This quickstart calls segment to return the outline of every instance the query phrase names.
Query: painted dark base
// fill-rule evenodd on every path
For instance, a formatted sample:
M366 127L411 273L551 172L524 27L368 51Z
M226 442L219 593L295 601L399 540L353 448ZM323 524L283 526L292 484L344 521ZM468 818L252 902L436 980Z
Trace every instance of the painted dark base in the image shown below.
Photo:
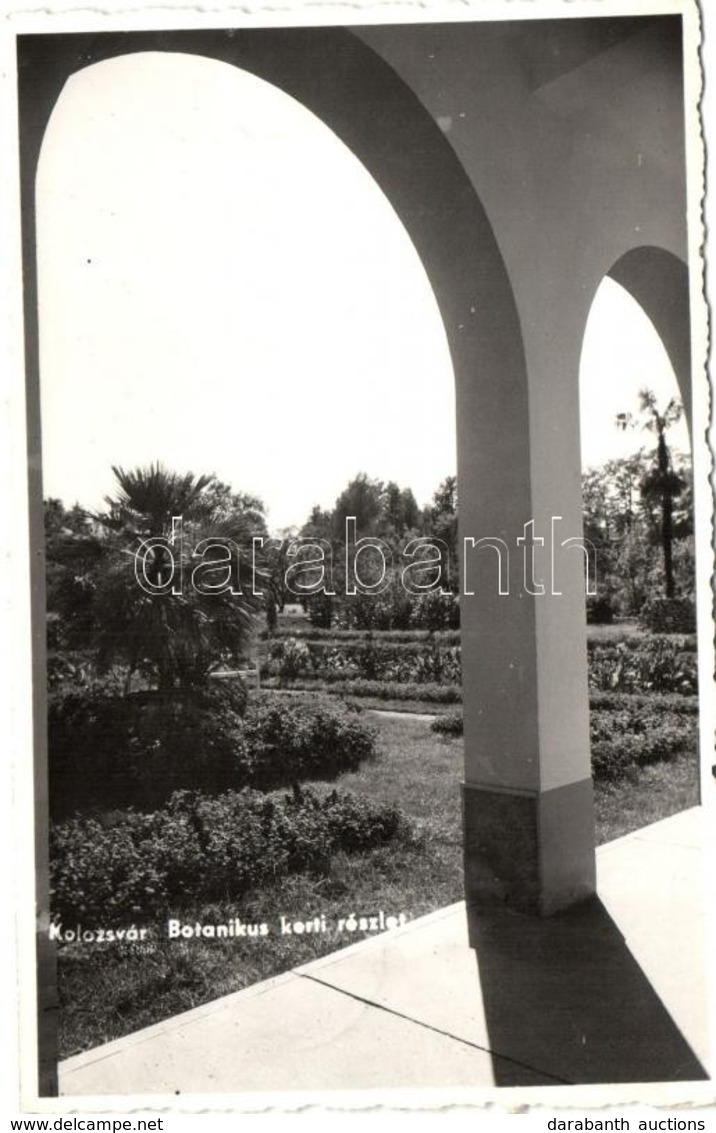
M518 912L544 916L569 907L594 895L596 891L595 842L592 780L586 780L540 793L508 792L464 784L463 805L466 902L477 910L504 908Z
M38 996L37 1007L37 1036L38 1048L37 1091L38 1097L58 1097L57 1059L58 1045L58 1014L59 1000L58 996L55 945L49 940L47 923L40 928L36 938L36 953Z

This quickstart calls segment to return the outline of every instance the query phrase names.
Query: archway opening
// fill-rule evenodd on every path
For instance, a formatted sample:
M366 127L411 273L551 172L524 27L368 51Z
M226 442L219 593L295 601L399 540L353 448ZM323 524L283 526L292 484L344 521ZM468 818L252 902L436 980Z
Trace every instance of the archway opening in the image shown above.
M122 56L84 69L69 80L50 120L38 172L38 244L45 494L97 507L112 486L111 462L127 467L160 459L169 466L204 469L265 498L271 529L302 525L313 503L327 508L357 470L410 485L419 500L426 500L442 476L455 472L454 379L443 324L423 265L388 200L362 165L326 125L284 92L243 70L196 55L147 53ZM66 441L80 415L82 421L68 462Z
M596 548L597 590L587 601L591 697L590 714L596 809L600 829L612 838L699 803L698 735L695 697L697 690L694 600L695 586L692 469L687 415L688 409L688 328L679 324L680 293L668 300L668 281L645 274L638 283L637 257L630 254L603 280L595 295L585 331L580 370L582 477L585 535ZM618 803L620 775L630 782L628 808ZM646 265L653 268L656 249L647 249ZM651 293L659 301L644 309ZM615 278L630 282L629 290Z
M159 461L174 472L215 473L224 484L266 502L269 532L302 528L314 503L327 510L355 472L409 490L414 502L427 504L440 481L455 474L454 377L442 319L423 265L389 202L362 165L325 125L282 91L245 72L195 55L151 54L119 57L83 70L70 79L49 121L38 170L37 212L41 382L45 495L99 513L105 496L117 494L111 464L131 469ZM462 743L456 738L440 768L441 818L451 835L449 870L439 861L440 887L422 875L408 842L393 851L405 857L400 882L413 887L400 901L379 889L386 865L377 858L350 899L384 927L459 899L462 894L459 794ZM412 824L436 800L434 755L440 743L423 720L412 724L383 719L382 767L337 785L360 796L377 823L393 821L386 812L399 805ZM362 663L365 641L340 650L341 639L312 641L310 619L295 610L291 630L264 649L263 687L289 683L281 659L302 648L329 721L329 680L341 665ZM291 924L302 922L311 881L307 876L265 898L253 891L253 921L279 934L279 915ZM339 927L344 877L332 877L337 896L322 897L316 955L356 939ZM404 673L419 662L420 649L409 650L412 623L405 641L392 637L370 662ZM296 962L265 947L266 967L247 978L236 969L233 987L265 977ZM434 664L453 664L453 686L459 680L454 634ZM231 923L230 910L218 902L211 916L220 926ZM350 744L351 719L336 708L336 721L347 731L341 743ZM207 916L202 905L176 914L197 923ZM167 942L162 961L171 971L177 946ZM417 513L400 534L419 534L422 518ZM320 774L308 786L326 796ZM328 643L333 658L317 672ZM127 1019L127 1030L147 1020Z

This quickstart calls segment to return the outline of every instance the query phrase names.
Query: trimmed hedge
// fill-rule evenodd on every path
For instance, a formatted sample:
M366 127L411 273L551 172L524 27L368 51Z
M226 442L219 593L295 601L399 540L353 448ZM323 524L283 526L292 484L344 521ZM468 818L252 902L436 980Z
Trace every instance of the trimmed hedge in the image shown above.
M243 738L247 749L243 764L248 784L265 789L312 778L333 779L346 772L357 770L362 763L375 757L378 729L363 720L358 712L329 697L285 698L263 694L251 697L245 717Z
M651 763L669 761L684 754L691 754L696 758L698 750L698 700L677 695L648 696L619 693L597 693L591 697L590 736L593 775L596 781L616 781L634 774L639 768ZM459 735L463 734L463 716L461 710L438 718L431 723L432 730L442 734Z
M223 681L190 693L175 691L167 699L151 691L123 696L109 694L100 686L53 695L48 719L51 815L58 819L76 811L133 806L150 811L161 805L178 788L214 793L246 786L275 787L313 778L329 779L356 768L376 752L376 731L355 712L330 697L285 700L256 693L248 700L241 682Z
M352 793L297 791L292 796L274 797L247 789L210 798L191 792L175 792L165 807L147 815L130 810L114 815L110 825L91 818L74 819L51 828L51 911L53 919L89 927L137 924L161 921L195 898L224 900L240 897L250 889L270 885L295 872L326 873L332 853L366 851L410 833L410 827L398 807L376 804Z
M642 608L639 615L639 621L645 628L654 633L665 634L694 634L696 630L696 607L693 600L685 598L651 598Z
M328 635L320 637L281 637L270 642L263 668L264 675L278 678L280 686L311 678L327 683L352 680L404 683L458 685L462 680L460 648L446 635L432 635L419 640L395 640L393 635L377 634L351 640ZM689 695L697 690L696 638L692 635L675 636L620 633L605 640L602 634L588 638L589 683L592 689L628 691L678 692Z
M615 644L603 644L591 648L588 655L589 688L629 692L671 692L694 695L698 688L697 659L688 642L663 636L648 636L635 639L636 645L622 641Z
M331 600L330 611L323 599L318 605L309 597L307 605L309 618L323 628L328 624L339 625L343 628L369 629L382 631L416 629L436 630L457 629L460 624L460 602L457 594L434 589L415 594L407 592L396 577L388 588L379 594L360 593Z
M310 679L301 678L293 683L292 689L296 691L312 692L317 691L329 691L341 697L372 698L384 700L407 700L440 703L460 703L462 699L462 690L460 685L438 684L418 684L414 682L405 683L375 680L339 678L334 680ZM265 687L272 687L271 681L267 681Z
M621 710L626 707L637 709L645 708L652 713L669 712L687 716L699 716L699 704L698 697L672 693L626 693L615 691L599 691L591 690L589 697L591 710L596 711Z
M444 645L460 645L460 630L431 631L426 629L390 630L352 629L334 628L329 629L308 625L303 626L293 624L289 626L279 626L277 630L270 634L264 630L260 635L263 640L275 640L288 637L297 637L303 640L337 642L364 642L372 640L377 644L420 642L426 642L432 640Z
M422 684L429 683L458 684L461 678L460 650L458 646L446 646L431 639L421 642L388 642L376 641L371 638L358 642L345 642L315 641L293 638L285 638L271 643L268 652L268 664L263 667L266 674L278 677L280 684L289 683L303 676L313 676L325 681L360 679Z
M386 699L414 699L456 702L461 701L459 657L455 649L446 650L391 646L387 649L362 645L332 650L321 643L317 648L308 647L304 671L291 679L292 687L302 689L328 688L340 684L340 693L358 696L377 696ZM612 691L634 693L676 693L686 696L693 696L698 690L697 656L691 638L639 636L614 643L593 642L588 651L588 674L590 691ZM444 695L432 691L440 685L451 690ZM314 663L313 657L321 657L319 663Z
M243 736L247 692L240 682L215 682L203 690L175 691L168 697L149 690L122 695L98 681L82 687L58 689L50 696L48 716L49 783L52 817L57 818L77 811L134 805L150 810L162 804L174 790L182 788L214 791L245 783L240 771L247 754Z
M613 624L616 612L616 608L612 601L608 596L600 597L589 595L586 600L586 619L588 625L600 625Z
M341 696L374 697L382 699L410 700L415 699L417 694L421 700L438 703L459 703L462 699L462 687L457 685L430 683L420 684L362 680L343 681L340 686Z
M610 633L608 637L597 633L590 634L588 630L587 635L587 648L590 655L594 652L606 648L614 648L621 644L632 650L642 650L649 647L649 643L665 636L642 631L636 632L622 631ZM697 638L695 634L685 633L673 636L669 635L664 641L681 653L697 653Z
M649 715L655 717L662 713L683 717L699 717L699 704L698 697L690 697L677 694L633 694L617 692L606 692L592 691L589 698L591 714L606 712L626 712L639 713L643 710ZM462 709L457 709L435 719L431 725L432 730L439 733L463 734L463 716Z
M697 720L678 712L662 711L655 713L647 706L635 708L631 707L618 711L604 711L593 713L590 722L592 768L595 781L615 781L633 775L640 767L657 762L666 762L688 753L696 757L698 750L698 733Z
M461 710L459 711L452 711L437 717L432 721L430 726L432 731L439 734L454 735L463 735L464 727L463 715Z

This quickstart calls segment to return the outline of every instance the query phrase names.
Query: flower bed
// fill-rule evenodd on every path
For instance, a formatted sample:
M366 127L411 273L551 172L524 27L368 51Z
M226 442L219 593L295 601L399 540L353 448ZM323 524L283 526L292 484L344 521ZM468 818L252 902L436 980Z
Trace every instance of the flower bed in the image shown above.
M253 888L274 884L290 874L324 872L332 854L340 850L350 853L369 850L409 832L407 821L396 806L378 805L351 793L298 791L291 796L277 797L246 789L210 798L194 792L175 792L165 807L148 814L129 810L114 814L110 823L91 818L75 818L51 829L51 910L54 920L107 926L159 921L192 899L235 898Z
M65 817L73 812L131 806L151 811L165 802L174 789L193 789L213 793L249 786L275 787L317 777L328 779L355 768L375 754L375 731L369 723L335 699L326 697L297 698L290 701L254 693L248 700L240 682L221 681L205 689L162 697L152 691L123 696L109 694L102 686L55 694L49 708L49 764L53 818Z

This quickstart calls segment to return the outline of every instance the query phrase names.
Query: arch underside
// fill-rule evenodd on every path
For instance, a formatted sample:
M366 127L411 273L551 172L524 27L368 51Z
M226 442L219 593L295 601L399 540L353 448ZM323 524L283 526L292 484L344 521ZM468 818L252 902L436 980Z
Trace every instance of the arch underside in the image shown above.
M467 538L500 538L510 543L510 594L501 596L488 573L462 602L463 695L465 718L465 870L468 901L545 914L594 893L594 829L589 750L583 581L579 558L569 557L559 587L541 598L525 591L521 551L513 541L533 515L543 523L557 512L567 526L581 517L577 397L579 359L591 287L607 273L630 292L656 325L675 368L685 406L691 406L688 269L674 253L656 246L663 218L677 251L683 238L682 170L662 158L662 104L680 118L680 21L673 19L653 38L654 22L644 19L601 35L599 20L535 21L480 25L469 45L457 24L444 36L446 86L424 62L428 24L395 56L389 55L403 31L385 28L384 57L355 33L339 28L169 31L20 37L18 54L31 538L36 550L43 546L35 181L45 131L67 79L83 68L134 52L175 52L202 56L246 70L302 103L344 142L382 189L422 259L441 313L455 374L461 545ZM48 908L47 861L46 689L44 570L41 555L32 555L33 681L36 734L37 852L40 908ZM635 88L633 116L610 104L614 92ZM654 162L635 163L629 145L644 147L650 130ZM646 245L619 256L639 223ZM492 63L500 52L515 65L510 75ZM49 964L46 935L39 934L40 963ZM666 76L656 104L652 87L655 74ZM432 74L430 90L405 75ZM471 89L475 101L472 119L461 110ZM480 68L469 54L483 35ZM626 121L640 137L625 139Z
M666 349L677 379L687 421L691 428L692 420L690 310L690 291L687 265L676 255L659 247L647 246L633 248L622 256L607 274L628 291L639 304L650 319L662 340Z
M520 523L530 511L531 466L527 372L520 321L510 280L491 224L475 188L441 128L405 81L370 47L350 31L338 28L229 31L207 31L82 35L62 37L32 37L32 49L19 65L20 109L26 141L22 162L28 380L29 418L31 464L40 469L38 329L35 253L34 181L45 129L67 79L82 68L135 52L160 51L199 55L241 68L284 91L311 111L345 143L382 189L419 254L438 303L452 359L456 390L458 468L462 534L494 529L496 522ZM534 634L534 609L526 602L500 611L528 641ZM522 729L524 747L536 727L536 699L527 693L519 720L511 722L509 730ZM498 514L486 512L488 500L482 488L486 482L500 482ZM464 624L480 622L476 604L466 599ZM514 742L506 730L503 747Z

